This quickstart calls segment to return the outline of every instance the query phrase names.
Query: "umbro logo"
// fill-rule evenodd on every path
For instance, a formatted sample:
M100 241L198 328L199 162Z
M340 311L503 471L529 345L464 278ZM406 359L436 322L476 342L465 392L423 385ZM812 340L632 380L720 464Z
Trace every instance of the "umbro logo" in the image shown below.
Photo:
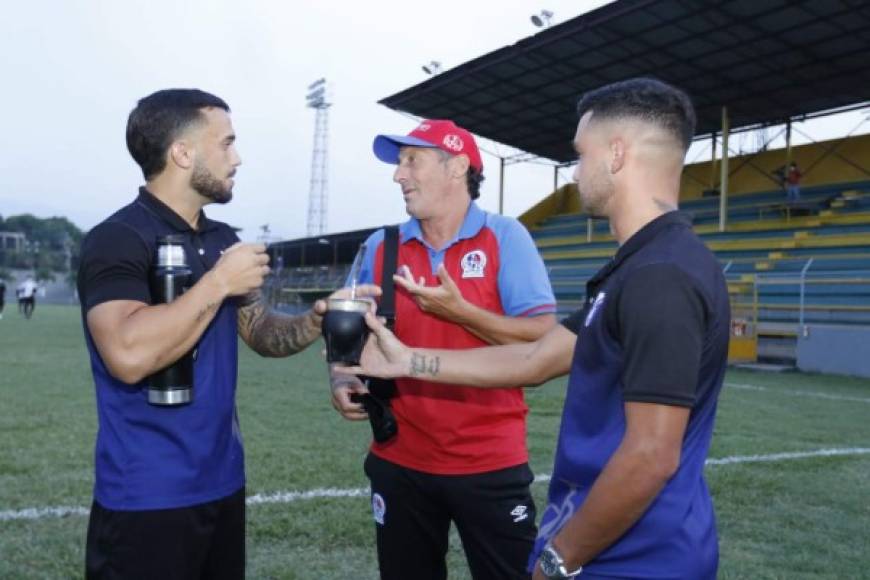
M528 518L528 510L527 506L523 505L517 505L510 513L515 523L522 521Z

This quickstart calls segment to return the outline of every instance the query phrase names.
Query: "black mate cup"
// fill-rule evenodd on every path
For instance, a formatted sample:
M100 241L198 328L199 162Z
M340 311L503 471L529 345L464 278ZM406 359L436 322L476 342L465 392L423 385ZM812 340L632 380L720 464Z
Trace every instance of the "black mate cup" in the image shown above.
M187 263L182 236L174 235L158 237L156 260L152 269L150 283L153 303L158 304L171 302L178 298L192 283L192 273ZM193 398L193 375L194 371L193 348L175 362L148 377L148 403L160 406L176 406L190 403Z
M369 332L363 315L371 309L371 302L367 300L349 299L329 299L327 303L327 309L322 322L322 331L326 344L328 363L344 363L352 365L359 364L361 354Z

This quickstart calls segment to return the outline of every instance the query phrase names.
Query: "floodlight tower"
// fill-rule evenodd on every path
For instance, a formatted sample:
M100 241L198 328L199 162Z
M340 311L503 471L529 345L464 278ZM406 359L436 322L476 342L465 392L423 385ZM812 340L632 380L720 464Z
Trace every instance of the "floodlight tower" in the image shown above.
M308 205L307 230L307 237L325 234L327 225L328 185L327 165L328 161L328 110L331 104L327 99L327 86L325 78L321 78L309 85L306 97L306 106L315 110L315 125L310 187Z

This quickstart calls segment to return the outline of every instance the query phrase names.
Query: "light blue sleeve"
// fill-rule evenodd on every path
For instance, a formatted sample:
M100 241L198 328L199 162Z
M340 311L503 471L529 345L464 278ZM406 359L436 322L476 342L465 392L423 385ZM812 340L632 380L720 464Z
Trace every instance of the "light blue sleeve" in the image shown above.
M494 232L499 243L500 265L498 275L498 285L503 308L508 316L532 316L556 312L556 303L546 267L530 234L520 222L513 218L503 216L489 215L489 226Z
M384 238L384 229L379 229L372 233L365 242L366 250L363 260L358 283L363 284L369 284L373 283L374 273L374 261L377 249L383 242ZM345 284L346 288L350 286L352 282L349 271Z

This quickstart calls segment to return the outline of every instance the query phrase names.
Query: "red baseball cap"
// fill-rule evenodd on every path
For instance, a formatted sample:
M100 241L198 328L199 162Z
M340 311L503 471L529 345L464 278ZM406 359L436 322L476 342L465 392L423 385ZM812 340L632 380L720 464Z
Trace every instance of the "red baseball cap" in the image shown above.
M475 140L471 133L448 120L424 120L406 136L394 135L377 135L373 143L373 150L378 159L387 163L398 164L400 148L404 146L438 148L452 155L464 154L469 158L470 166L482 172L483 168L481 156Z

